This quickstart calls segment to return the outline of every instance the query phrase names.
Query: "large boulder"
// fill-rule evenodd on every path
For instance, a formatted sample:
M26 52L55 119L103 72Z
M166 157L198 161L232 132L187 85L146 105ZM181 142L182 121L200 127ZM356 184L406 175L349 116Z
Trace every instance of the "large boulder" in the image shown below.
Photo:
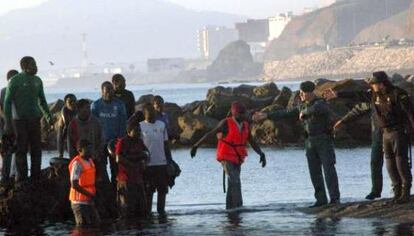
M255 87L253 91L255 96L260 98L267 97L275 97L279 94L279 90L276 84L272 82L271 83L267 83L263 85Z
M276 105L281 108L285 108L288 105L290 97L292 96L292 91L287 87L283 87L279 94L276 97L273 102L274 105Z
M283 146L283 145L296 143L299 141L301 132L299 127L294 119L285 119L277 121L267 120L263 121L265 122L253 124L252 129L252 135L259 143L267 145L279 145Z
M244 96L229 95L219 94L212 94L208 99L208 108L204 115L206 115L216 119L219 120L223 119L229 114L231 105L234 101L238 101L245 105L248 109L253 108L254 104L253 100L248 97Z
M231 78L247 78L258 75L262 72L262 65L258 63L255 63L251 54L250 47L246 42L240 40L228 44L227 46L220 51L217 57L209 67L207 67L207 76L209 80L217 80L215 81L225 80Z
M208 90L206 96L207 99L211 96L215 94L223 94L232 95L233 93L233 89L229 87L217 86L209 89Z
M207 102L205 101L193 101L195 102L188 103L183 106L182 105L182 110L184 113L191 112L191 113L198 108L201 104Z
M169 121L168 133L171 139L178 139L180 134L181 130L178 123L178 118L183 115L183 111L182 111L181 107L174 103L168 103L168 102L164 104L164 112L168 115Z
M69 186L69 175L66 164L59 172L50 167L41 171L41 175L39 179L35 181L28 180L14 185L13 184L9 185L3 196L0 199L0 225L5 227L10 226L38 223L44 220L64 220L72 217L72 213L70 208L70 204L68 200Z
M299 105L301 102L299 95L299 91L296 91L292 93L290 97L287 105L287 109L291 109Z
M255 93L254 92L257 87L255 86L242 84L236 87L232 88L231 93L232 95L245 96L251 97L255 95Z
M180 136L180 142L185 145L189 145L193 144L199 140L202 136L216 127L219 121L206 116L195 115L190 113L185 113L184 115L179 117L178 122L180 129L183 130ZM205 144L215 144L217 141L215 135L206 140Z
M346 80L334 81L328 81L316 87L315 92L317 96L323 97L324 93L329 89L331 89L337 92L351 92L366 91L370 88L368 86L365 82L349 79L344 79Z

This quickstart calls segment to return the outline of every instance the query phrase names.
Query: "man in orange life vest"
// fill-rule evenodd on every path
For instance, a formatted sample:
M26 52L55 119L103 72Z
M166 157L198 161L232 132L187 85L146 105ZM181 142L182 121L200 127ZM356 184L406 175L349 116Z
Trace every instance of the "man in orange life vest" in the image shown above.
M228 184L226 200L226 209L231 209L239 207L243 205L241 190L241 184L240 177L241 165L244 161L247 155L247 150L246 146L248 142L253 149L260 157L260 162L264 168L266 164L265 154L261 150L250 134L249 124L246 117L246 110L245 106L238 102L233 102L231 106L231 112L232 116L223 120L211 131L205 135L195 144L193 146L191 150L191 157L195 157L197 149L203 142L206 139L212 135L216 134L218 139L217 154L217 159L222 165L224 170L228 177Z
M95 182L95 174L96 172L95 165L92 159L92 146L90 142L84 139L83 139L78 142L78 150L79 154L69 163L70 179L71 186L70 191L69 198L77 226L89 226L99 224L100 220L93 201L96 193Z

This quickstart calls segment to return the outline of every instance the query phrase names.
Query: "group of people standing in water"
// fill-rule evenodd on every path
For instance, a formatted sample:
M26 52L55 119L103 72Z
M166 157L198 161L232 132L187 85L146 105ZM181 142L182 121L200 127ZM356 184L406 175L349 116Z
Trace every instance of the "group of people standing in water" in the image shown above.
M41 118L45 120L48 126L56 125L59 158L64 158L66 149L69 156L70 189L69 198L76 222L80 226L93 225L99 223L99 215L94 203L96 199L110 191L116 192L117 211L121 217L147 217L151 212L153 196L157 191L157 212L161 215L165 215L166 196L170 187L174 186L174 178L179 175L180 169L173 160L169 144L169 116L163 111L164 99L155 95L152 101L136 111L134 94L125 89L125 78L120 74L113 75L111 82L107 81L101 84L101 98L91 103L88 99L77 99L74 94L67 94L64 99L64 105L57 122L50 112L46 100L41 79L37 76L37 68L35 60L31 57L24 57L20 61L22 72L11 70L8 74L8 85L1 93L2 126L1 153L3 161L1 185L5 185L10 182L35 181L39 180L41 169ZM218 123L217 127L206 134L192 146L190 156L195 157L198 149L207 138L213 136L217 138L217 160L221 163L228 182L226 201L226 210L243 206L240 175L241 167L248 154L248 144L259 156L259 161L262 167L266 166L267 161L264 153L251 135L250 124L268 119L276 120L291 117L297 118L302 125L305 137L305 152L316 201L311 207L317 207L340 203L340 195L337 172L335 166L336 160L332 134L334 130L364 114L371 113L373 128L373 136L371 165L373 188L367 199L380 198L382 189L382 166L384 154L388 172L392 182L394 194L393 203L402 204L409 201L412 178L411 173L411 163L408 156L410 145L409 139L414 123L413 108L408 94L403 90L392 85L385 72L379 71L366 81L372 89L364 93L366 102L358 105L340 120L333 123L332 112L329 107L328 100L343 96L354 96L354 94L343 94L330 90L326 91L324 97L319 99L314 92L315 84L309 80L300 84L300 104L295 108L250 114L244 105L238 101L233 101L228 117ZM15 154L15 163L17 171L15 180L10 177L13 151ZM31 161L30 180L28 176L27 154L30 150ZM108 161L110 169L110 177L107 171ZM104 187L109 184L111 191ZM325 189L325 183L328 190L328 195Z

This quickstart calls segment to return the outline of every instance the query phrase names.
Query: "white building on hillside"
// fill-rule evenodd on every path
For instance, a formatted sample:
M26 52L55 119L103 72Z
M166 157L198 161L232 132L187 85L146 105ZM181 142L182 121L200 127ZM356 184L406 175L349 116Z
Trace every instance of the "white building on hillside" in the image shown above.
M289 13L283 14L278 15L280 16L270 17L268 18L269 24L269 36L268 41L272 41L274 39L278 38L281 34L286 26L291 20L293 15L290 11Z

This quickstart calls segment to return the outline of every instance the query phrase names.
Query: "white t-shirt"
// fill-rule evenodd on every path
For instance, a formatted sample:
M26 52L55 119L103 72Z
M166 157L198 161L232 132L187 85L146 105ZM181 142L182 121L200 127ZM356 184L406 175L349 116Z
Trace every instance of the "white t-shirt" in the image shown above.
M164 122L160 121L155 121L155 123L150 123L145 121L141 121L140 125L142 133L142 138L145 145L148 149L150 153L150 158L147 164L149 166L154 166L167 165L167 161L165 153L164 141L168 141L168 135L166 127Z

